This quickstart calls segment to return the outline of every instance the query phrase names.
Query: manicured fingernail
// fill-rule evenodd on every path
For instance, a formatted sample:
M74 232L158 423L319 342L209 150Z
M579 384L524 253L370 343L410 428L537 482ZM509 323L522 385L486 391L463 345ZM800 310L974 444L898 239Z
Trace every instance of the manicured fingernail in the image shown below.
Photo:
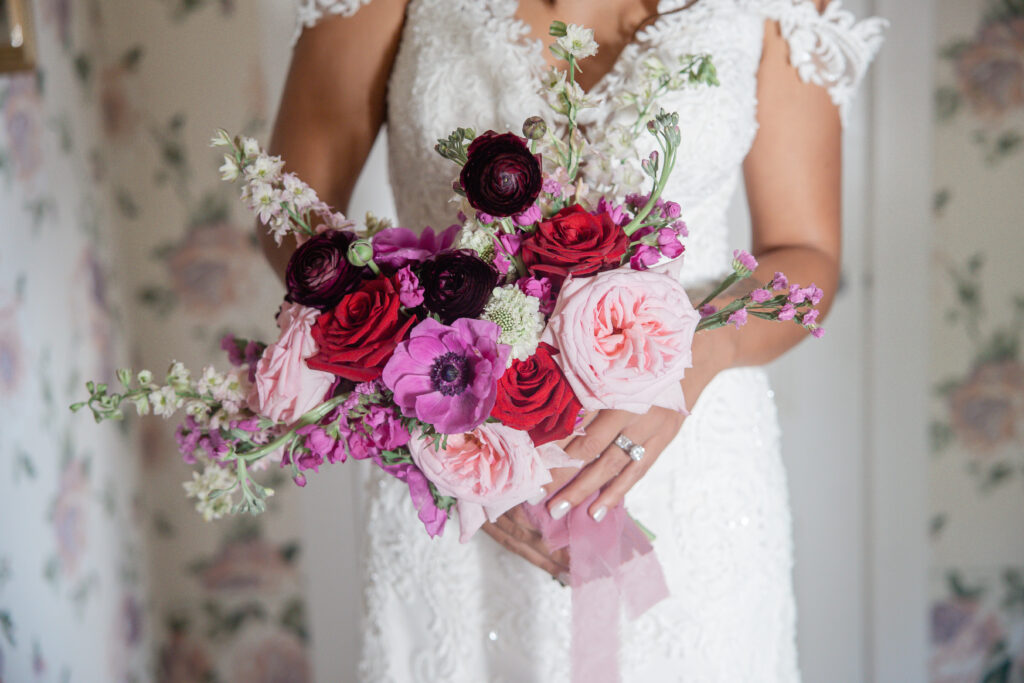
M550 510L551 517L556 520L560 519L566 515L571 507L570 501L561 501Z
M536 505L543 501L547 495L547 492L542 488L535 496L527 500L528 503L532 505Z
M557 578L558 582L564 587L568 587L570 585L571 581L570 575L566 572L562 572L564 573L559 574Z
M592 514L593 519L597 522L601 522L604 518L607 512L607 508L605 506L601 506L596 510Z

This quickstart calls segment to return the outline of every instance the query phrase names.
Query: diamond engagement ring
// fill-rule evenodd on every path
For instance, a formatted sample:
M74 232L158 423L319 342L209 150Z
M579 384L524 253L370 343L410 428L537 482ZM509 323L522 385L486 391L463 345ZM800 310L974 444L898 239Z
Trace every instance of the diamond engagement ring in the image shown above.
M635 443L624 435L621 434L615 439L614 444L623 450L633 461L637 462L641 461L645 453L645 448L641 445Z

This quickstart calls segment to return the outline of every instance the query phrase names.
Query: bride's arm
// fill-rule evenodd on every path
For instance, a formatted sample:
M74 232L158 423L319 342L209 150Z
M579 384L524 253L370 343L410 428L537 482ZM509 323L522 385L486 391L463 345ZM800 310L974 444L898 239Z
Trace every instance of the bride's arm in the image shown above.
M336 210L345 212L355 184L385 117L387 83L397 51L407 0L374 0L350 17L331 16L303 32L295 47L272 136L270 153L282 155L288 170L296 173ZM283 276L288 259L296 246L291 237L279 248L262 228L260 236L265 254L277 273Z
M789 49L776 24L768 22L758 80L758 134L743 166L753 226L753 251L761 264L751 281L767 283L776 271L784 271L794 283L819 285L826 293L819 306L823 315L831 307L839 277L840 247L841 127L839 112L825 89L802 81L789 62ZM657 407L640 416L623 411L602 410L585 431L565 447L570 456L590 462L581 470L558 470L547 490L559 491L547 504L553 516L561 517L596 491L602 492L587 510L596 519L615 506L648 471L682 426L683 417L673 411ZM728 326L696 335L693 350L693 366L682 383L688 405L692 405L710 381L723 369L764 364L778 357L808 335L800 326L752 318L741 331ZM487 527L489 533L513 550L554 575L552 558L536 559L543 546L523 525L518 513ZM621 433L646 447L646 455L637 463L611 442Z

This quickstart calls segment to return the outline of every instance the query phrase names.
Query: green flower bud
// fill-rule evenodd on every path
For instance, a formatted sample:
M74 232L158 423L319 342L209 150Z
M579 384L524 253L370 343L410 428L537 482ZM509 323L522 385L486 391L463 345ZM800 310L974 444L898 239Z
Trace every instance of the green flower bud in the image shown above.
M567 35L567 26L564 22L556 20L552 22L549 28L549 35L556 37L563 37Z
M359 239L352 242L348 248L347 257L350 263L356 267L366 267L373 261L373 247L369 240L365 239Z
M538 116L531 116L524 122L522 130L525 137L532 140L538 140L543 138L547 131L547 126L543 119Z

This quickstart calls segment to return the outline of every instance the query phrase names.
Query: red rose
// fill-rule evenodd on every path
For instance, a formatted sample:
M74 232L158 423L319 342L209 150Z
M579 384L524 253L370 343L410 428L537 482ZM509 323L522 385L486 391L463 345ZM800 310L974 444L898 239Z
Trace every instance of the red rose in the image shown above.
M505 426L527 431L536 446L564 438L572 434L582 406L561 370L554 360L553 353L557 353L556 348L541 342L534 355L524 361L515 360L498 381L498 397L490 415L501 421Z
M380 378L384 366L399 342L405 338L409 330L416 322L416 318L401 316L399 294L391 280L382 278L367 281L356 291L343 297L334 308L319 315L311 332L319 350L306 361L309 368L325 371L353 381L362 382Z
M629 244L629 238L607 213L591 214L577 204L563 209L549 220L540 222L536 231L525 239L522 246L522 255L525 264L536 277L547 276L558 287L570 273L576 276L595 274L600 271L619 266Z

